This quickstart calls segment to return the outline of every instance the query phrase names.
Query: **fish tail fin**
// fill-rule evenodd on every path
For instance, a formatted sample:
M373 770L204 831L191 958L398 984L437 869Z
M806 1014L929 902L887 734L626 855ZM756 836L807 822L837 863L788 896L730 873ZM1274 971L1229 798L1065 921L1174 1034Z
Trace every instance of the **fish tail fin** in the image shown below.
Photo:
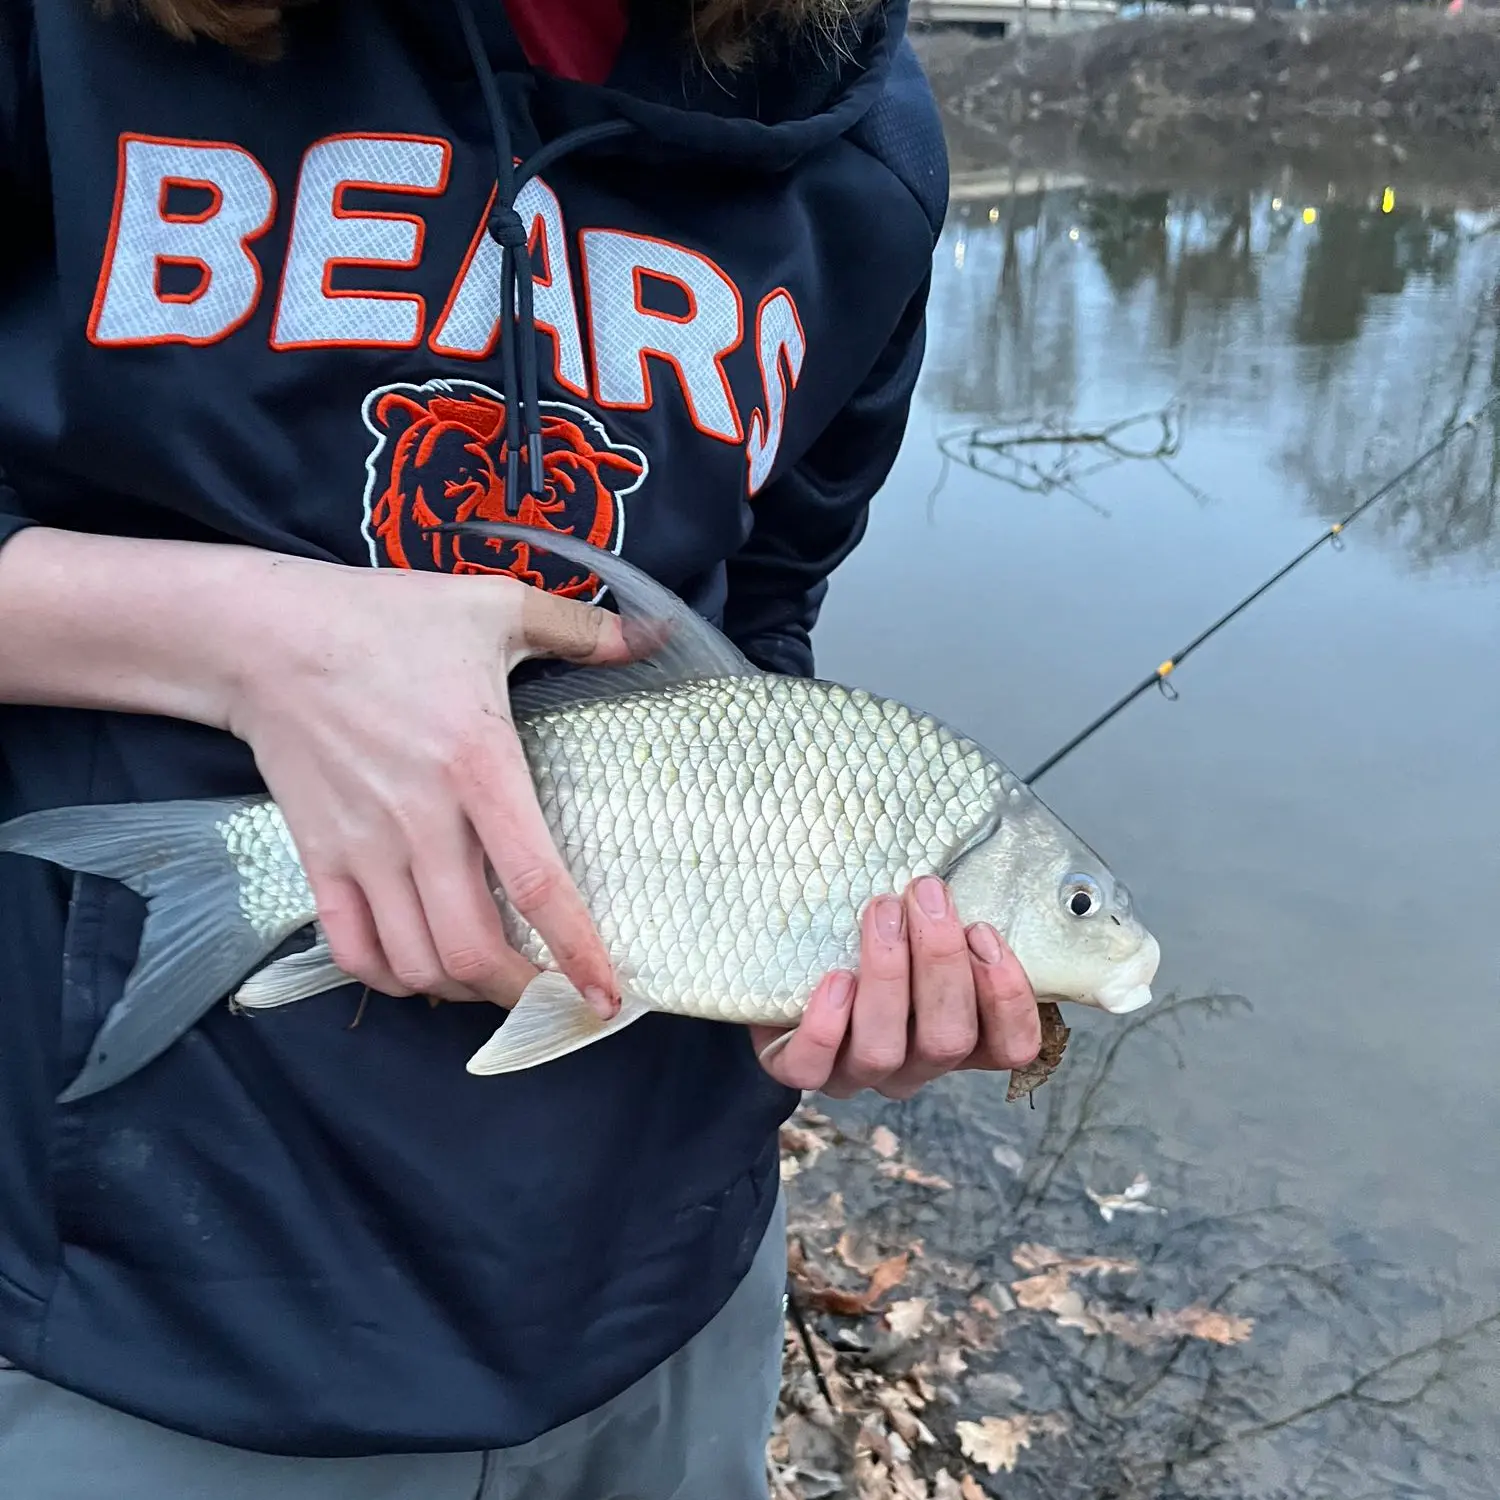
M110 1086L139 1070L177 1040L288 934L256 931L240 908L240 876L220 828L225 816L254 799L206 799L169 802L66 807L29 813L0 826L0 851L30 855L71 870L117 879L146 899L147 909L137 959L124 988L93 1040L87 1062L58 1100L71 1103Z
M648 1003L626 991L619 1011L608 1021L602 1021L563 974L545 970L529 983L514 1008L488 1042L471 1057L466 1067L471 1074L484 1075L521 1071L553 1060L619 1032L650 1011Z

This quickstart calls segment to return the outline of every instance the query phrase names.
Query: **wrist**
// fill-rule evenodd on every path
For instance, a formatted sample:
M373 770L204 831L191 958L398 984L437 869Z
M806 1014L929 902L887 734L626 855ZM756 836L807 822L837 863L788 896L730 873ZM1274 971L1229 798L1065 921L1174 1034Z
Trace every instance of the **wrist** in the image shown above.
M317 622L316 590L337 567L330 564L240 548L221 558L224 604L211 614L194 676L193 693L201 720L245 738L266 699L302 679L327 670L327 648Z
M16 535L0 555L0 701L164 715L232 731L237 708L258 672L275 669L276 644L291 635L289 573L330 566L234 545L108 537L35 527Z

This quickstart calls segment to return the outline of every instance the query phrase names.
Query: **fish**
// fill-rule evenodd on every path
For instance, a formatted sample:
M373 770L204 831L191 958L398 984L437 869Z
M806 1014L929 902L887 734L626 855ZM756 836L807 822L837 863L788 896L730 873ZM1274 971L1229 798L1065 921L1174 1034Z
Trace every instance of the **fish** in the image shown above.
M862 913L871 900L929 874L944 879L963 923L988 922L1005 937L1040 1000L1068 1001L1122 1016L1150 1003L1161 946L1136 914L1130 889L1006 764L972 737L905 701L834 681L764 671L669 589L623 558L572 536L504 522L467 521L440 527L547 549L596 574L635 651L627 664L571 668L510 686L511 711L548 827L614 963L622 1004L611 1020L600 1019L556 966L545 942L494 886L506 939L540 971L465 1067L479 1077L537 1067L608 1038L651 1012L730 1023L794 1026L825 973L858 967ZM250 1014L314 998L352 981L334 962L290 828L269 795L43 808L0 824L0 849L123 882L147 903L136 961L60 1102L72 1102L113 1086L151 1063L221 1001ZM272 958L290 937L306 931L312 946Z

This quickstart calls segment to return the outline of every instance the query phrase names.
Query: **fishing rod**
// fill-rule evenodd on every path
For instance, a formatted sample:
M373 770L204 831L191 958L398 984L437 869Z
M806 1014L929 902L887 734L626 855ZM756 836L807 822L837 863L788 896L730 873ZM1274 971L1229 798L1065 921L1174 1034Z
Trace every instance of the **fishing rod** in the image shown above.
M1476 430L1481 417L1500 400L1498 391L1465 418L1447 430L1420 455L1312 541L1295 556L1179 650L1162 663L1044 761L1023 780L1030 785L1061 763L1152 687L1157 687L1172 701L1179 695L1168 679L1188 657L1324 545L1342 546L1341 537L1346 528L1449 445L1460 433Z

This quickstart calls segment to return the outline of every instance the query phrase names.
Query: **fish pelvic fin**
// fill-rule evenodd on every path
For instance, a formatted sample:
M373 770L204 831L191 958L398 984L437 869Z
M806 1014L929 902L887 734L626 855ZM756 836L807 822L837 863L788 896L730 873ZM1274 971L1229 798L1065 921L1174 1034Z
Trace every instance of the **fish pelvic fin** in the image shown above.
M249 976L232 997L233 1004L247 1010L270 1009L296 1002L355 982L353 977L335 963L326 937L320 933L311 947L272 962Z
M220 828L226 815L264 799L234 798L66 807L29 813L0 826L0 851L30 855L71 870L119 880L146 900L147 908L137 958L123 990L94 1037L87 1061L57 1102L75 1102L124 1080L148 1064L180 1038L300 923L278 932L256 930L240 907L240 875Z
M625 991L620 1009L610 1021L602 1021L565 976L546 970L528 984L519 1001L488 1042L469 1059L467 1072L481 1076L520 1071L554 1060L623 1030L651 1010L647 1002Z

